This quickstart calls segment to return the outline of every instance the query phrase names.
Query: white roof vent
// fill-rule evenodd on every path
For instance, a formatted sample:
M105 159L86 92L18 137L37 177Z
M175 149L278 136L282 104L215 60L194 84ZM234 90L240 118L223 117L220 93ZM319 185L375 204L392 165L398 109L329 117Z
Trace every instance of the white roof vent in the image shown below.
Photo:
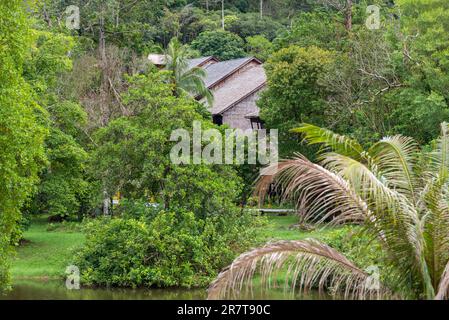
M154 65L159 66L164 66L166 63L166 59L165 55L159 54L150 54L148 57L148 58Z

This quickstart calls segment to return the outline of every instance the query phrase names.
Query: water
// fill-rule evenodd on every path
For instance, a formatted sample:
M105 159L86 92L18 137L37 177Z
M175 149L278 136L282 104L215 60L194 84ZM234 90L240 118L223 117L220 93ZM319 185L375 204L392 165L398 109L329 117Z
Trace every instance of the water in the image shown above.
M206 291L203 289L138 289L100 288L82 288L79 290L68 290L63 281L49 280L51 281L30 280L25 281L18 281L13 285L13 289L4 296L0 296L0 299L15 300L173 300L177 299L182 300L201 300L206 298Z
M46 281L42 280L26 280L22 281L16 281L12 290L4 296L0 296L0 300L202 300L206 299L207 294L205 289L140 289L96 288L81 288L81 290L68 290L65 286L64 282L53 280ZM255 291L252 296L243 296L238 298L243 299L282 300L299 300L324 299L316 293L312 293L307 296L285 292L281 289L272 289L272 290L260 292Z

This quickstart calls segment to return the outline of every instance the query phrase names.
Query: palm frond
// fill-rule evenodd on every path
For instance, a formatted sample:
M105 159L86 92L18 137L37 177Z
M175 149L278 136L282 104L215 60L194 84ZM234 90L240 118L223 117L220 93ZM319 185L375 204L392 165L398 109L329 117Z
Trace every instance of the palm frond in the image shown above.
M327 129L322 128L309 124L303 124L299 127L291 130L291 132L304 134L303 135L308 144L313 145L317 144L321 145L325 149L322 151L331 151L354 158L355 159L360 159L364 150L362 146L355 140L349 138L345 136L337 134Z
M308 143L322 145L320 165L314 164L301 156L281 162L278 166L274 165L258 181L257 188L261 201L272 185L283 200L293 200L302 217L309 222L342 221L353 219L363 221L364 232L369 236L377 236L384 251L381 257L386 268L391 271L385 278L392 287L405 296L417 298L438 299L449 298L449 125L444 122L441 126L441 137L434 143L431 152L422 152L413 139L401 136L386 137L365 152L357 142L311 125L305 125L293 131L304 134Z
M346 180L360 197L366 202L373 218L365 220L367 229L371 229L373 234L377 234L385 245L385 249L393 256L392 263L412 276L414 274L419 276L421 282L425 288L426 296L433 297L433 289L428 267L425 258L425 252L424 229L416 207L410 199L393 189L387 186L388 181L377 173L375 166L369 167L364 164L346 156L333 153L327 155L322 165Z
M443 274L444 270L449 259L449 207L447 185L445 177L440 177L440 179L432 179L427 185L423 194L423 201L426 208L423 220L426 244L426 258L429 266L433 284L436 289Z
M187 57L188 55L187 47L182 45L178 39L173 38L170 42L166 51L165 50L166 64L166 69L172 72L176 93L181 94L179 93L184 92L195 98L200 97L205 98L208 104L212 106L213 100L213 95L207 87L204 81L206 74L204 70L198 67L190 68Z
M436 300L441 300L448 299L449 297L449 262L448 262L444 270L441 280L439 284L437 293L435 297Z
M300 154L295 159L286 160L267 169L270 174L262 175L256 184L256 193L262 203L272 184L274 184L276 192L285 200L293 201L296 205L299 214L304 222L322 223L331 219L335 223L339 223L347 221L362 221L370 217L370 213L366 204L351 188L346 181L337 175L322 167L311 162Z
M370 158L376 165L378 170L388 186L393 189L404 194L412 199L415 204L418 199L415 193L418 182L413 171L419 159L419 149L414 139L398 135L391 137L387 137L372 146L368 151Z
M208 289L208 299L223 299L233 295L235 297L243 291L249 291L252 287L252 280L258 270L260 270L262 285L268 287L273 282L272 278L277 270L286 270L285 282L284 286L298 289L301 293L315 288L322 292L326 290L341 294L344 298L355 298L359 299L376 298L386 295L389 291L381 287L374 290L369 286L369 274L360 269L343 255L329 246L312 239L301 241L281 241L269 244L240 255L231 265L222 271Z
M355 159L348 156L336 153L327 153L325 157L321 162L322 166L348 182L349 184L361 198L373 201L379 200L379 204L390 205L397 203L397 194L386 186L383 178L378 173L375 166L370 166L358 161Z
M213 96L211 92L205 84L204 79L206 77L206 73L203 69L195 67L191 69L187 70L180 75L178 80L178 85L179 89L184 91L193 96L194 98L199 97L205 98L209 106L212 106L213 102Z
M440 176L449 174L449 124L445 122L441 124L441 134L439 138L435 141L434 145L433 150L429 153L427 155L429 163L428 165L430 173L436 173L440 175Z

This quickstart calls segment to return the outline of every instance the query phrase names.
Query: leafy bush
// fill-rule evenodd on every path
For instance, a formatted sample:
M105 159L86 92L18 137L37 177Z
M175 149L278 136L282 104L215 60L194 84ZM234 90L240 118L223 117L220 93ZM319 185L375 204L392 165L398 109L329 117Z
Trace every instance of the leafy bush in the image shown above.
M23 238L23 233L28 229L31 224L31 220L29 215L24 213L21 217L20 219L14 227L12 231L10 244L14 246L18 246Z
M87 240L85 246L77 256L75 264L80 267L83 283L87 285L100 285L134 287L147 286L155 286L159 287L178 286L187 287L207 285L218 272L223 267L233 260L236 254L247 249L255 238L255 226L258 220L247 214L232 214L228 216L216 216L198 220L192 212L162 212L152 217L100 219L89 223L87 227Z
M380 246L377 241L372 239L364 233L360 226L345 226L337 229L330 230L317 238L322 242L326 243L331 247L343 253L350 259L356 263L356 265L362 268L366 268L373 265L379 266L382 262L382 251Z
M133 218L138 219L144 217L147 219L151 219L156 215L163 210L162 206L154 203L149 203L146 199L137 200L121 199L118 207L114 211L114 216L119 216L123 218Z

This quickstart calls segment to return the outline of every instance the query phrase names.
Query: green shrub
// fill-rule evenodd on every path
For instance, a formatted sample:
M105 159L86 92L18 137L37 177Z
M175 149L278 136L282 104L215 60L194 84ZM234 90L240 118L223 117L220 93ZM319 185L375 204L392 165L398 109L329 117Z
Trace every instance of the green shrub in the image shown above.
M352 226L348 225L343 227L334 229L325 233L320 237L317 238L345 255L350 260L354 262L357 266L368 272L372 266L379 269L381 283L387 283L394 284L397 280L398 276L390 264L386 263L386 259L385 252L382 248L378 239L374 239L363 232L363 228L359 226Z
M163 211L153 217L99 219L87 224L87 240L83 249L78 254L74 263L80 268L84 285L100 285L130 287L165 287L176 286L187 287L207 285L223 267L230 263L237 254L249 248L255 238L255 227L257 223L257 219L247 214L234 213L228 216L215 216L204 219L200 219L190 212L180 212L176 213Z
M140 219L138 218L144 217L148 219L154 218L157 214L163 210L163 207L159 205L154 203L149 203L146 199L138 200L121 199L120 203L116 209L114 209L114 216L119 216L123 218L135 218Z
M323 236L318 237L320 241L326 243L333 248L345 254L348 258L356 263L360 268L366 268L372 265L380 265L382 262L382 251L380 245L376 239L371 239L366 235L363 232L362 228L358 226L346 226L330 230L323 234Z
M18 246L23 238L23 234L29 227L31 223L30 216L27 214L23 214L18 222L14 227L11 234L11 245L16 246Z

